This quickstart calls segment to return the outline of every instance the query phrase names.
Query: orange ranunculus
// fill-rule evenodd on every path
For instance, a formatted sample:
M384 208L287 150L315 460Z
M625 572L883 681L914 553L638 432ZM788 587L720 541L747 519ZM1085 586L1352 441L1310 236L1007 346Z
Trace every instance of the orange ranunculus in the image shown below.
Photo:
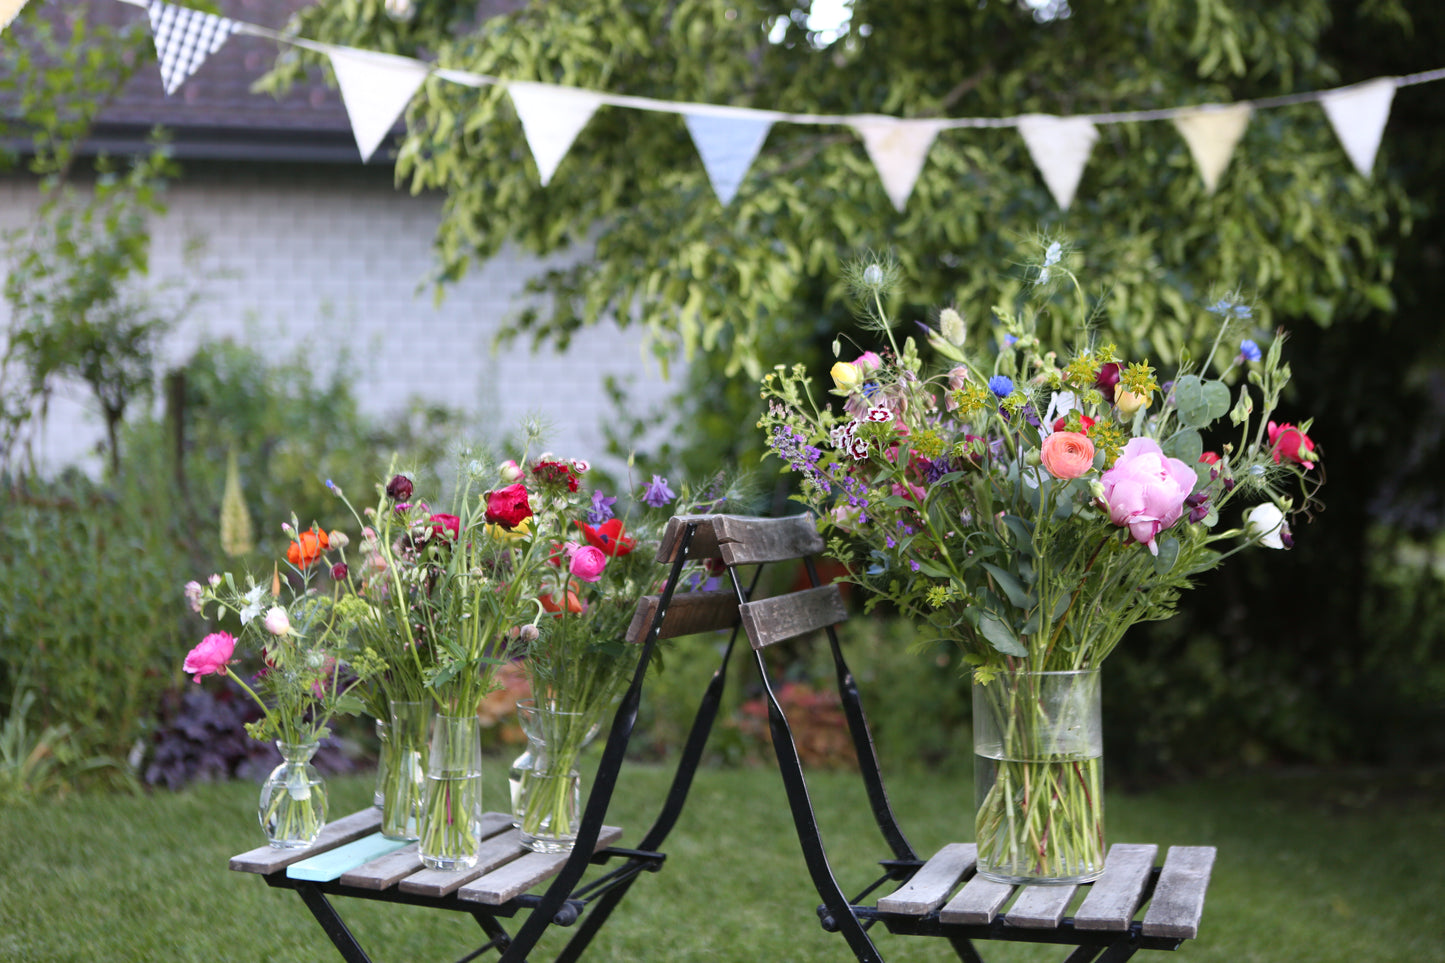
M573 614L579 614L583 612L585 607L579 596L569 589L565 594L565 603L566 611ZM559 614L563 612L563 603L559 602L550 594L542 594L537 598L544 610L550 613Z
M303 568L316 562L324 551L329 548L329 536L314 526L313 529L299 533L289 546L287 552L288 561L297 568Z

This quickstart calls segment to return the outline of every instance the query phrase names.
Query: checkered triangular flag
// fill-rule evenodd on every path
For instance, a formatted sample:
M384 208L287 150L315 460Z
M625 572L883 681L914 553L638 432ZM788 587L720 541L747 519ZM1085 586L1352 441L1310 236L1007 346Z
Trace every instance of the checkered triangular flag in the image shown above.
M151 0L148 9L163 85L167 95L172 93L199 68L208 56L216 52L237 28L236 22L226 18L177 6L157 0Z

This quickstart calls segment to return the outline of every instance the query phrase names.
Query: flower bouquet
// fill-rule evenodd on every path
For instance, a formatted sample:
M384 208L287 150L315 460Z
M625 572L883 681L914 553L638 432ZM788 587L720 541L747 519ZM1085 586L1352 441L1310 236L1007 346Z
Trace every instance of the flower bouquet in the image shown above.
M846 579L868 591L867 609L886 602L919 625L921 646L940 639L958 644L974 678L978 866L985 876L1012 881L1087 880L1100 873L1104 858L1097 671L1131 625L1172 616L1181 591L1236 552L1253 546L1288 547L1293 539L1288 518L1314 507L1316 450L1309 427L1272 421L1290 370L1281 360L1282 335L1262 348L1249 336L1250 308L1231 297L1208 307L1218 329L1207 355L1183 361L1173 378L1161 384L1153 368L1090 336L1088 300L1068 264L1070 254L1056 241L1031 268L1034 291L1050 294L1061 281L1082 305L1075 345L1049 347L1039 341L1040 317L1060 307L1050 301L1019 311L995 306L993 324L969 332L959 311L947 309L922 333L943 364L926 372L914 337L899 340L882 306L898 270L888 262L862 265L850 280L887 347L832 366L830 392L840 405L820 401L804 366L779 367L762 382L769 409L760 422L773 453L800 476L799 498L816 513L831 556L845 565Z
M184 589L192 610L202 614L213 605L217 621L232 615L239 621L240 637L224 630L209 633L185 658L183 668L198 684L207 674L227 675L261 707L262 719L247 726L248 734L257 740L274 740L284 759L262 786L258 815L272 847L297 849L311 844L326 821L326 791L310 762L334 715L358 712L363 705L355 690L370 674L374 666L350 652L345 628L337 613L338 587L333 583L323 588L326 552L344 547L347 538L342 532L300 531L293 523L283 526L291 540L287 557L288 578L282 578L278 564L268 585L248 576L243 589L232 572L210 576L205 585L192 581ZM262 662L248 683L232 667L247 648ZM282 599L284 585L290 598Z
M656 544L674 508L693 504L686 485L679 497L659 475L643 486L630 486L634 494L619 512L616 498L599 487L588 496L574 484L588 470L585 461L560 462L546 454L533 465L510 469L535 480L564 479L566 484L555 486L554 502L566 505L572 516L565 529L544 533L553 548L537 600L544 615L522 629L523 661L533 698L517 708L530 747L512 766L513 815L526 844L540 852L569 852L576 835L581 792L577 763L583 748L595 737L637 668L638 651L623 640L639 598L653 589L657 581ZM711 506L727 496L704 492L700 500Z

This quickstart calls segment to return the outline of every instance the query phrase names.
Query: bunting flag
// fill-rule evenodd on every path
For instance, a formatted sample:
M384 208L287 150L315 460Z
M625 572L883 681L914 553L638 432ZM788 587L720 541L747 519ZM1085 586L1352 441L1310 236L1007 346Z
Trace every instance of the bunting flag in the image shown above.
M28 0L0 0L0 32L9 26L25 5Z
M1322 107L1342 145L1358 172L1366 178L1370 178L1385 125L1388 119L1397 82L1394 78L1380 78L1356 85L1325 92L1320 98Z
M602 96L592 91L533 82L508 82L507 90L521 121L528 144L539 170L541 185L546 186L575 139L603 101Z
M425 65L409 58L328 46L325 50L330 60L363 162L369 160L398 119L430 71Z
M1255 111L1319 101L1352 163L1362 175L1370 176L1396 88L1445 80L1445 67L1328 90L1299 92L1223 105L1194 105L1072 116L957 117L921 120L868 114L824 115L671 101L561 85L519 81L432 65L408 58L328 45L254 25L170 5L162 0L117 0L149 11L166 91L174 92L233 31L325 54L331 59L363 160L370 158L427 76L476 88L499 86L507 88L545 187L582 129L601 105L682 115L714 191L724 205L731 203L774 124L850 126L860 137L896 210L903 211L940 130L1017 127L1052 196L1064 210L1071 205L1101 125L1171 120L1188 147L1207 189L1213 193ZM27 0L0 0L0 30L23 8Z
M226 18L155 0L150 0L147 7L163 85L166 94L170 95L202 65L208 56L216 52L237 28L237 23Z
M1018 129L1047 186L1061 209L1067 210L1071 203L1098 133L1093 123L1086 117L1060 117L1051 115L1031 114L1018 117Z
M945 126L945 122L936 120L901 120L889 117L875 116L852 121L850 125L859 135L880 176L887 194L896 210L903 211L924 165L928 153L939 131Z
M1228 105L1206 105L1178 115L1173 122L1188 146L1208 193L1214 193L1220 175L1228 165L1234 150L1246 129L1252 114L1252 107L1248 103Z
M773 125L773 119L765 114L757 116L695 112L684 114L684 120L718 200L725 207L729 205Z

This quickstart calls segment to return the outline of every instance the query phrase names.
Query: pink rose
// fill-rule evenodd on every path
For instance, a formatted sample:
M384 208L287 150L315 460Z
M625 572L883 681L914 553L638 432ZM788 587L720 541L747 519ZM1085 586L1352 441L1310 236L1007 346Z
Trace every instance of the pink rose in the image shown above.
M183 671L189 674L194 673L194 682L199 683L202 677L209 674L223 675L234 652L236 641L234 637L226 632L217 632L207 635L186 657L183 664Z
M1042 464L1054 477L1067 480L1081 477L1092 469L1096 446L1083 434L1066 431L1055 431L1043 440L1040 454Z
M1271 421L1267 426L1270 445L1273 450L1273 460L1278 464L1283 459L1300 464L1307 470L1313 469L1315 463L1314 456L1315 444L1305 433L1290 423L1279 425Z
M1172 526L1181 516L1185 501L1197 480L1194 470L1183 461L1164 455L1158 443L1149 438L1134 438L1127 443L1112 468L1104 472L1101 479L1112 522L1119 526L1128 526L1132 537L1147 546L1152 554L1159 554L1155 539L1158 533Z
M267 631L276 636L281 636L286 634L291 630L291 626L288 613L285 609L279 606L274 606L264 616L263 624Z
M577 547L571 554L569 569L571 575L585 582L597 582L600 578L609 558L603 551L593 546L589 545Z

